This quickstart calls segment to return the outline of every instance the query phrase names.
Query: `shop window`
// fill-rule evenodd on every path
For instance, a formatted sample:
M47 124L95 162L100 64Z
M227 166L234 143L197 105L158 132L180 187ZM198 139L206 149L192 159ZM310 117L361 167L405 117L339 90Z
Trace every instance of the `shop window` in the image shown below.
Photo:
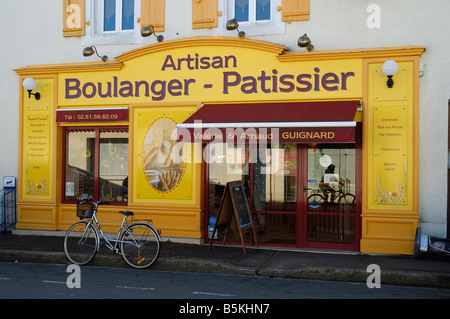
M290 143L281 143L279 147L258 148L254 145L230 145L223 143L211 143L206 146L205 152L208 156L208 239L212 238L215 219L217 217L226 184L233 181L242 181L245 191L253 212L253 224L258 237L258 242L265 244L295 245L297 236L297 145ZM214 236L219 240L225 239L229 242L240 242L240 235L237 223L231 222L229 231L225 228L220 228ZM249 241L250 237L248 232L243 232L244 240Z
M63 197L65 201L74 201L81 198L95 200L101 200L119 203L126 203L128 196L128 128L67 128L65 131L64 186L64 192Z
M314 144L308 144L308 163L307 190L307 240L310 242L321 242L343 244L354 244L356 232L356 209L355 204L357 179L356 178L356 151L355 144Z
M250 36L255 36L275 34L283 34L285 31L285 25L281 19L281 12L276 9L281 6L281 0L230 0L232 1L219 0L219 11L223 12L222 17L219 19L223 27L215 29L215 35L226 35L230 36L232 31L226 30L225 26L227 21L235 17L239 24L239 31L244 31L247 37Z

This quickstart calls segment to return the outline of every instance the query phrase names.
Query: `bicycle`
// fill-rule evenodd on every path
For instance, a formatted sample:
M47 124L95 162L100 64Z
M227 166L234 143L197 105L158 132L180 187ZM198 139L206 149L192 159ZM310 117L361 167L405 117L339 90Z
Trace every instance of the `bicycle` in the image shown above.
M95 202L85 201L77 201L77 215L82 221L76 223L71 226L66 233L64 240L64 251L67 259L74 264L81 265L85 265L93 260L100 248L100 235L103 239L106 247L110 249L113 253L121 255L126 263L134 268L143 269L152 265L159 257L161 246L161 238L159 232L150 224L151 220L133 220L134 213L129 211L120 211L124 216L116 239L108 237L103 231L96 215L99 207L97 206L110 203L102 201Z
M328 196L322 195L323 191L320 189L313 189L307 188L307 190L312 190L311 194L307 197L307 204L314 208L319 207L323 205L329 206L336 205L340 208L350 207L354 207L355 203L355 195L350 193L345 193L341 184L333 197L330 193L330 201L328 201ZM337 199L337 202L334 201Z

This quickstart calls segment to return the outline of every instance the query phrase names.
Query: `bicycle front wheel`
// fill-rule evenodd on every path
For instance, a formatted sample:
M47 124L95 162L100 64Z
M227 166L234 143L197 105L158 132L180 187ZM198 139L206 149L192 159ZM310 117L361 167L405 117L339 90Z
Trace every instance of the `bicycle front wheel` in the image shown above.
M86 222L78 222L71 226L67 232L65 236L64 243L64 249L66 257L71 263L79 265L84 265L90 262L95 256L98 250L98 245L99 239L96 231L94 227L90 223Z
M142 223L133 223L125 229L120 238L122 256L126 263L132 267L140 269L146 268L153 264L158 259L160 252L160 239L159 235L154 227L148 224Z
M348 193L342 195L339 200L339 211L342 213L354 213L355 211L355 195Z

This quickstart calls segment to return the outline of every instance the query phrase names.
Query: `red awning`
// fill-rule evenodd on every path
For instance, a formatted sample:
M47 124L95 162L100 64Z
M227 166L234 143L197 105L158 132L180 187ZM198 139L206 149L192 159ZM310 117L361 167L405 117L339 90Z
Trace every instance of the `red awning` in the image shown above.
M335 102L307 102L236 104L205 104L195 113L178 126L178 140L186 142L219 142L240 141L256 142L261 141L271 141L305 143L342 143L355 141L355 125L354 118L360 101L337 101Z

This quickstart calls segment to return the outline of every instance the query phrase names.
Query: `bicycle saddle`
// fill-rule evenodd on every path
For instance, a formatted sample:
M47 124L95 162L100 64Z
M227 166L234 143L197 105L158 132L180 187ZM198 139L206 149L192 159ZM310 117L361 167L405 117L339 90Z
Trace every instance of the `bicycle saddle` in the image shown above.
M132 216L135 214L133 212L129 211L120 211L118 212L126 216Z

